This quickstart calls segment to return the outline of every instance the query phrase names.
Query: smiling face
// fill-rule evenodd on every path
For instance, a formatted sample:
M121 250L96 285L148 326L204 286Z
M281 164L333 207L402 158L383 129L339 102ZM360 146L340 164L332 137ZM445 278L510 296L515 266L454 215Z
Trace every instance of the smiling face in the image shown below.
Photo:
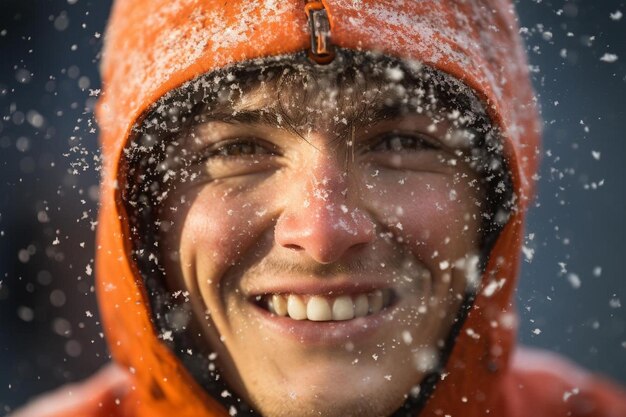
M311 70L291 70L289 77L268 76L268 81L255 81L241 89L224 87L213 107L198 116L193 126L169 147L167 153L185 167L169 174L169 190L162 204L160 223L168 225L158 241L171 291L186 290L201 344L216 352L223 376L252 406L266 416L308 415L343 416L350 415L375 416L392 414L435 366L466 294L477 274L477 254L480 249L484 185L471 156L473 141L464 109L432 105L433 92L414 84L395 67L364 76L360 69L311 77Z

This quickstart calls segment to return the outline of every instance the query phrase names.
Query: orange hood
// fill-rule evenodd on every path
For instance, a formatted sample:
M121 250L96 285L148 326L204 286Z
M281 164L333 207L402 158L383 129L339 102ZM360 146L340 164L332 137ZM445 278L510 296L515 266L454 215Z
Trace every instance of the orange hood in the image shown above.
M148 108L167 92L198 76L239 61L304 51L310 48L309 28L303 0L240 0L230 1L204 0L123 0L115 3L108 29L102 67L104 91L97 110L104 158L98 237L97 270L97 290L107 338L114 360L134 373L133 413L142 416L227 416L227 412L196 383L176 357L159 339L152 323L148 299L143 282L131 260L126 216L117 185L125 175L119 163L134 124ZM324 4L330 16L332 45L348 49L378 51L392 57L421 61L462 81L481 98L490 117L502 132L505 152L520 210L512 215L493 249L475 301L452 350L443 375L420 415L482 415L487 408L496 416L504 405L497 394L499 381L507 372L515 338L515 320L512 297L516 282L523 231L523 214L532 194L532 177L537 167L540 128L527 70L525 53L519 39L514 7L506 0L427 0L417 1L324 0Z

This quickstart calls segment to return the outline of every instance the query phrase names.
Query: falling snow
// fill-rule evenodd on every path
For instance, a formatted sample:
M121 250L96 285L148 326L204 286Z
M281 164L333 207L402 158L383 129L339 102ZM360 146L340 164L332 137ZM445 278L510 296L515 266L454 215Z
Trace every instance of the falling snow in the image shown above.
M606 53L599 59L602 61L608 63L613 63L617 61L618 60L618 56L615 54L610 53Z
M492 341L515 333L523 344L557 349L624 382L623 279L623 148L625 83L622 10L577 2L518 1L519 31L514 13L498 3L489 13L471 2L448 15L443 7L419 8L429 2L374 2L366 8L357 0L335 0L333 23L360 41L352 49L381 51L410 58L383 60L377 51L372 66L354 61L355 79L339 77L331 64L321 76L305 55L289 56L299 39L309 40L302 5L284 1L234 2L238 19L192 0L173 0L153 9L119 1L115 14L133 16L131 34L121 19L106 29L109 2L65 1L39 5L36 14L19 2L0 6L0 149L3 172L0 239L7 260L0 271L0 340L9 341L0 357L7 365L0 376L0 414L9 413L45 389L86 378L115 354L131 364L129 374L147 376L141 362L124 351L139 339L148 364L156 343L187 366L199 366L193 377L217 385L212 393L232 416L249 413L223 366L231 357L213 352L216 346L189 343L190 328L219 331L220 306L205 305L193 288L172 289L163 283L185 286L189 279L166 281L180 270L199 272L203 292L215 287L230 297L223 302L229 315L249 299L268 315L287 320L368 322L370 315L380 314L391 336L365 349L360 339L339 340L335 360L345 360L345 369L377 369L368 383L389 386L404 380L403 371L438 374L441 382L457 377L440 358L445 341L425 338L443 307L468 300L497 308L472 307L457 340L489 346L488 353L505 365L509 354ZM251 314L236 316L245 325L230 334L217 334L226 352L239 340L253 340L258 367L290 362L270 355L285 348L276 342L264 353L266 341ZM349 251L352 262L311 260L311 245L325 221L331 226L324 231L359 240ZM367 109L381 95L383 104L418 119L394 129L373 123L378 113ZM260 115L271 135L247 127L223 140L220 129L231 129L267 96ZM563 403L577 404L586 390L572 384L555 394ZM345 298L335 278L394 288L389 292L355 285ZM298 281L331 284L314 297L289 286ZM200 250L186 259L176 239L182 231L195 227L188 247ZM293 384L281 397L287 403L304 401L308 390ZM502 47L500 36L519 36L524 45ZM519 222L502 241L496 239L512 218ZM106 137L120 142L122 156L118 162ZM514 263L500 245L516 241ZM279 58L250 59L279 47ZM97 260L107 257L115 267L104 273ZM386 368L403 351L403 369ZM109 307L103 322L95 294ZM281 242L297 236L314 237L305 243ZM542 130L543 145L525 142ZM99 211L114 208L112 217L98 220ZM465 407L478 397L458 393ZM446 293L440 288L460 284L463 291ZM319 138L334 135L331 152ZM529 73L535 90L520 88ZM416 385L405 395L418 398L422 386ZM161 375L156 385L172 383L172 375ZM533 122L535 104L541 112L541 126ZM268 22L282 27L281 31L262 29ZM357 82L362 77L374 81L367 88ZM124 242L113 250L106 239ZM306 159L326 152L329 159ZM324 354L311 355L313 367ZM131 328L134 319L142 322L140 330ZM484 248L501 250L491 258ZM472 247L455 254L456 245ZM167 27L182 18L188 24ZM360 118L350 114L357 103ZM104 87L98 68L107 76ZM300 226L302 234L288 234Z

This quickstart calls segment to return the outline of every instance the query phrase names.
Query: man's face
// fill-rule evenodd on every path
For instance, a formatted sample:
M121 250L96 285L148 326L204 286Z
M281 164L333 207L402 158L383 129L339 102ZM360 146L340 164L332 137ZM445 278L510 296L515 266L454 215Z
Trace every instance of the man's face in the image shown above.
M304 100L299 96L277 104L276 85L263 84L229 101L229 115L211 115L181 142L189 154L204 154L192 180L178 182L168 196L163 217L175 226L163 237L163 246L178 253L165 263L172 288L187 291L205 344L217 353L224 378L264 416L303 415L379 415L393 413L428 371L437 365L438 353L451 328L465 294L479 244L480 208L479 178L462 155L454 122L445 115L439 120L419 111L399 111L404 93L396 88L346 92L345 86L325 89Z

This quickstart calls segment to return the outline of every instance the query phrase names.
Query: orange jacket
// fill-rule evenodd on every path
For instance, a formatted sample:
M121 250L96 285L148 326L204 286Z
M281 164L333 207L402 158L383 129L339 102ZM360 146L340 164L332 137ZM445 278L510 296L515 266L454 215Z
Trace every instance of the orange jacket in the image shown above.
M443 375L419 416L496 416L500 417L545 416L626 416L626 395L617 388L581 372L558 358L515 350L515 319L512 297L516 282L523 231L524 212L533 193L533 175L537 169L540 141L540 126L527 70L525 53L519 38L514 8L508 0L323 0L330 17L332 44L342 48L378 51L393 57L416 60L445 72L464 82L482 99L491 119L503 132L504 146L520 208L509 220L494 247L478 295L453 348ZM118 162L134 123L165 93L198 76L238 61L309 50L310 40L303 0L128 0L116 2L108 28L102 68L105 89L98 110L104 160L97 251L97 290L107 338L116 365L83 387L67 388L17 416L76 416L189 417L228 416L228 412L200 388L170 350L159 341L151 323L146 292L130 258L126 219L117 184L123 183L125 174ZM46 404L64 404L68 390L73 390L74 403L46 414Z

